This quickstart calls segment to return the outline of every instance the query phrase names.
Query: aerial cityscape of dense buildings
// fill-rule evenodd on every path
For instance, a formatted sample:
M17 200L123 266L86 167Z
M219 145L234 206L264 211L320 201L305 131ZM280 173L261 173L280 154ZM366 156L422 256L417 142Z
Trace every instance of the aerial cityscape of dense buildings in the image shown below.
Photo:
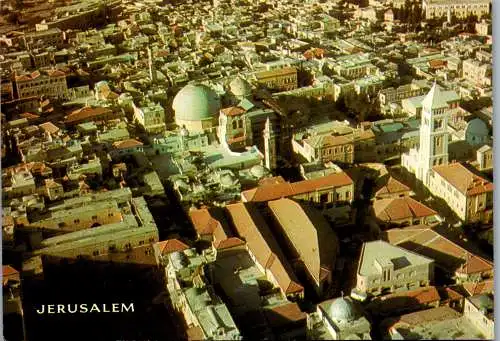
M309 340L494 339L492 64L491 0L136 0L53 0L10 0L0 3L0 57L2 144L2 230L4 333L5 340Z

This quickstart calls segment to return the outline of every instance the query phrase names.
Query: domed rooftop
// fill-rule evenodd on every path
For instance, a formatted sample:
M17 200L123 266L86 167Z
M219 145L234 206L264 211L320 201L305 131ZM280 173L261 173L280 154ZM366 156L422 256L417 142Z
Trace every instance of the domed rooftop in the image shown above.
M198 121L212 119L214 115L216 115L220 109L220 102L217 94L212 89L205 85L198 85L188 84L178 92L173 101L172 107L175 112L175 116L176 120L191 121Z
M223 174L220 179L221 185L224 187L229 187L233 185L235 181L234 177L230 174L226 173L228 174Z
M185 254L183 252L177 251L173 253L172 252L171 258L174 268L178 270L182 268L188 264L189 263L187 258Z
M332 303L330 307L330 316L333 320L338 321L347 322L352 321L356 319L356 312L353 303L349 300L343 297L335 299Z
M229 85L231 93L236 96L241 97L246 97L250 95L252 91L252 88L248 81L239 76L238 76L233 80L231 81Z
M468 122L466 129L466 133L470 134L479 135L488 135L488 128L485 122L478 118L476 118Z
M250 173L255 177L258 178L262 178L266 173L266 172L265 168L261 165L255 165L250 169Z

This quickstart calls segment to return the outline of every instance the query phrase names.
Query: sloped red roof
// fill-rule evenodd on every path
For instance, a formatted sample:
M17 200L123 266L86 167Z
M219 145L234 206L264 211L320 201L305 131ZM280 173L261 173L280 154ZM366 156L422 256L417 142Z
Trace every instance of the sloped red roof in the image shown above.
M376 217L381 220L386 222L397 221L412 218L419 218L432 216L437 214L437 212L410 197L397 197L399 198L394 198L375 200L373 204L373 209Z
M239 238L235 237L229 237L229 238L221 240L221 241L215 244L216 249L220 250L222 249L226 249L238 246L244 245L245 243L244 241Z
M434 259L436 264L447 271L468 274L480 273L493 271L493 263L474 254L468 251L431 229L392 229L382 232L381 239L388 241L390 243L430 258Z
M57 133L60 129L51 122L46 122L39 125L39 127L45 131L51 134Z
M101 116L106 115L112 113L112 110L102 107L94 107L96 108L88 107L84 107L70 113L65 119L65 123L69 123L78 122L90 118L97 119Z
M211 209L205 208L193 209L189 211L189 217L196 231L199 236L210 235L213 240L213 244L216 249L223 249L243 245L245 242L236 237L229 236L226 232L230 230L227 227L227 223L223 217L222 212L216 212L215 208ZM214 213L220 213L215 215Z
M467 292L471 296L488 293L492 293L494 290L494 281L493 279L489 279L477 283L475 282L467 282L462 284L463 287Z
M11 266L9 265L4 265L2 266L3 270L3 277L11 276L12 275L19 274L19 271L18 271Z
M237 106L232 106L234 107L230 107L222 109L221 112L223 113L227 116L237 116L242 114L246 112L245 109L242 108Z
M315 190L352 185L353 181L344 171L339 173L331 174L326 176L292 183L287 182L281 183L276 183L263 186L261 185L253 189L242 192L242 196L246 201L259 202L274 200L287 197L298 195L315 191Z
M55 70L51 70L47 71L47 73L49 77L64 77L67 75L62 71L57 69Z
M169 239L167 240L161 241L157 243L161 252L162 256L163 255L169 254L177 251L183 251L189 248L189 246L182 242L177 239Z
M394 194L400 194L402 193L412 191L409 187L397 180L390 176L385 184L380 184L379 186L380 188L376 191L375 196Z
M143 143L134 139L125 139L127 140L118 141L113 143L113 146L117 149L127 149L136 147L143 146Z
M453 163L446 165L434 166L432 170L437 173L461 193L470 196L476 195L487 192L492 192L494 187L492 183L486 179L479 176L460 163Z

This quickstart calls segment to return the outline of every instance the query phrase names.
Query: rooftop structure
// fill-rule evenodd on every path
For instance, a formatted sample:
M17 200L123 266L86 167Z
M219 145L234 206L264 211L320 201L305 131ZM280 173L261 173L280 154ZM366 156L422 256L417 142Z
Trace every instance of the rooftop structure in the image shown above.
M493 264L487 260L466 250L440 234L428 228L424 229L393 229L383 232L382 239L386 240L390 243L435 260L435 265L439 268L455 277L457 281L464 281L473 280L480 281L484 278L488 278L492 276L493 272Z
M380 240L363 243L357 273L357 281L356 290L374 295L412 289L427 285L434 279L434 260L428 258L400 247L395 246Z
M336 257L339 251L337 237L328 224L320 214L289 199L281 199L268 202L268 206L276 223L276 231L278 236L284 234L287 246L289 244L288 254L300 261L304 264L307 274L311 278L318 293L321 294L327 291L329 286L333 280L332 273L334 266Z
M261 270L271 282L276 284L281 290L285 296L302 296L304 288L299 283L291 267L274 237L269 227L260 214L251 204L238 203L227 205L228 215L239 236L246 241L249 251Z
M185 127L188 131L199 132L212 129L216 124L216 120L215 116L218 112L220 108L220 104L219 99L216 93L206 85L197 85L189 84L180 90L173 100L172 107L175 112L175 118L176 124L180 127Z

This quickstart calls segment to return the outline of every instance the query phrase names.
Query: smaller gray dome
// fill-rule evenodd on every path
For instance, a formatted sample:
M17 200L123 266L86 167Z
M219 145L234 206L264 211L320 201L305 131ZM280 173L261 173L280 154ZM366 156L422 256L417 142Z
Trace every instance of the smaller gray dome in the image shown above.
M233 185L234 183L234 179L232 175L228 173L227 174L223 174L220 178L220 182L223 187L229 187Z
M184 127L183 126L180 130L180 136L185 137L189 136L189 131Z
M175 187L180 188L189 188L190 186L182 179L176 179L174 183Z
M488 128L485 122L478 118L476 118L468 122L467 126L466 131L468 134L481 135L487 135L488 133Z
M266 172L265 168L261 165L255 165L250 169L250 173L255 177L260 179L261 178L266 174Z
M171 259L172 263L175 269L177 270L181 269L187 265L189 263L187 258L185 254L183 252L177 251L173 253L172 252Z
M195 193L199 193L205 191L205 189L204 185L200 183L201 184L197 184L193 186L193 190Z
M341 297L334 300L331 304L329 313L331 318L336 321L341 322L347 322L352 321L356 319L356 312L353 303L347 298Z
M485 294L481 294L477 299L477 302L479 306L478 308L481 309L488 310L493 308L493 301L490 297Z
M252 94L252 88L248 81L239 76L238 76L233 80L231 81L229 85L231 93L236 96L239 97L246 97Z

